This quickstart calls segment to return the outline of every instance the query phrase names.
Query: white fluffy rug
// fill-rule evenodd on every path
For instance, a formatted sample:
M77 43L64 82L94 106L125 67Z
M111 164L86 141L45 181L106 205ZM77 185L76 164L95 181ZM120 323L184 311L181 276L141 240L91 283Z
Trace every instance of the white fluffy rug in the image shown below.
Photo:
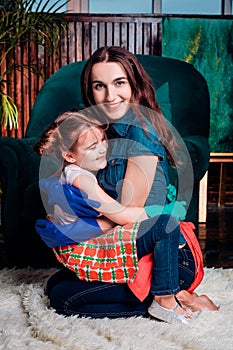
M182 349L189 350L227 350L233 347L233 269L205 269L205 278L201 285L196 291L200 293L207 293L220 308L220 311L204 311L197 319L193 320L190 326L183 326L171 325L150 319L136 318L110 320L106 319L95 319L71 317L66 318L55 313L49 306L48 301L43 292L43 288L47 279L55 270L36 270L28 269L21 270L5 269L0 271L0 349L6 350L10 349L25 350L29 349L38 350L104 350L138 350L178 350Z

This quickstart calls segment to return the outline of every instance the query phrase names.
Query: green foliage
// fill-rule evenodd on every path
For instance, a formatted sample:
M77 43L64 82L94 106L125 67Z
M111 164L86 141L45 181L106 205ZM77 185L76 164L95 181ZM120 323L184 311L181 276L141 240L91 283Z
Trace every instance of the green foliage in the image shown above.
M45 0L47 1L39 0L18 0L6 1L0 1L0 66L3 66L3 63L16 46L29 40L37 43L43 46L48 50L50 48L56 48L60 38L61 29L66 30L67 24L64 19L64 12L58 12L68 1L60 0ZM20 69L27 68L30 66L16 66L11 64L6 66L5 70L1 71L0 80L0 123L6 128L17 128L18 124L18 112L14 100L6 93L5 86L8 74L12 71L13 68ZM36 75L41 73L33 71Z
M5 94L2 94L1 97L0 116L1 114L1 123L5 129L6 128L9 127L10 131L13 127L14 128L16 129L18 126L18 112L16 104L15 104L13 99L9 96Z
M210 135L209 140L211 152L233 152L233 50L233 23L232 19L208 19L166 18L163 23L163 56L171 57L185 61L192 64L205 78L208 85L210 96L211 115L210 124Z

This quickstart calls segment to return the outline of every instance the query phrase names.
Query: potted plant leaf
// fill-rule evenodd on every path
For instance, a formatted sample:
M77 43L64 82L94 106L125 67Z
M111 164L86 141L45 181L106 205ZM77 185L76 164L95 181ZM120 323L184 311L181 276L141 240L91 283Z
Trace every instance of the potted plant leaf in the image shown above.
M32 70L34 74L42 74L26 64L22 65L16 67L15 63L4 64L7 60L8 56L11 55L17 45L21 45L28 40L34 41L38 44L43 46L46 50L51 47L55 47L60 38L61 28L66 29L67 24L63 15L65 11L60 12L69 1L59 0L41 0L37 1L33 0L0 0L0 65L1 69L0 73L0 124L5 128L13 129L18 127L18 110L14 100L7 92L6 85L9 73L14 69L28 69Z

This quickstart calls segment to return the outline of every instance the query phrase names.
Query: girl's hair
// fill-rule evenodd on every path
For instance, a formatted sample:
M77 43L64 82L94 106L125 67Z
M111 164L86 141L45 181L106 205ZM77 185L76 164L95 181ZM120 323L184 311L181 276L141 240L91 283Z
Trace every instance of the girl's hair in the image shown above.
M91 79L91 73L93 65L100 62L115 62L120 64L125 71L132 90L132 97L131 101L132 105L132 109L144 129L146 130L142 117L147 117L151 122L157 132L162 143L164 144L168 158L173 163L174 156L176 147L177 149L177 144L170 130L167 125L166 121L156 100L153 84L151 79L143 67L135 56L123 47L109 46L111 47L103 47L95 51L87 62L82 73L81 82L84 105L87 107L95 105L93 94Z
M74 151L78 143L79 138L82 133L86 130L90 128L101 128L102 132L105 133L100 123L93 117L88 115L83 112L79 111L68 111L58 116L56 120L48 126L34 146L34 150L37 154L41 155L45 155L54 154L58 161L63 160L62 153L64 151Z

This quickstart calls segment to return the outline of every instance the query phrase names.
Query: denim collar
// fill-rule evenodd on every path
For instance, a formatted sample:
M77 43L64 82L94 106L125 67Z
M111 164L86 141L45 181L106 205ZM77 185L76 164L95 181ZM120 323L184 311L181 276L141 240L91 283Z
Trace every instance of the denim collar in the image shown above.
M133 109L129 109L123 117L112 123L110 123L111 127L122 137L126 136L127 133L131 125L135 125L136 120L134 119L137 119L132 110Z

